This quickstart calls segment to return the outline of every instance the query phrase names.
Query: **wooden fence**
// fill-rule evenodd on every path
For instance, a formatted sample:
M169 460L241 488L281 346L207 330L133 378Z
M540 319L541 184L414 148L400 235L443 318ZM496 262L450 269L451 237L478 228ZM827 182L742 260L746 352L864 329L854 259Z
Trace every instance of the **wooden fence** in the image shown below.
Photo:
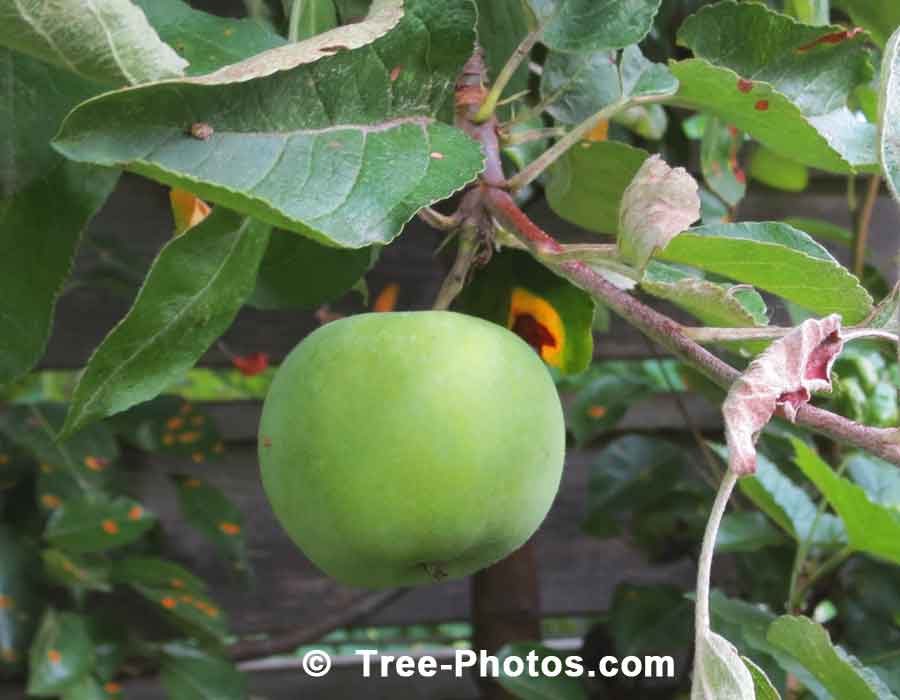
M362 591L341 587L317 571L290 542L273 518L259 483L255 439L260 403L234 402L209 406L227 444L225 460L201 465L155 455L128 455L135 490L160 517L168 556L185 563L212 582L212 595L228 612L236 634L276 634L310 625L358 600ZM604 611L618 582L676 582L689 587L695 570L688 559L653 567L624 539L597 540L581 533L580 524L584 512L588 469L598 446L569 452L561 491L547 520L535 537L541 614L551 616L584 615ZM168 472L192 472L221 487L245 513L250 562L256 573L255 587L246 589L201 537L180 523ZM472 698L477 693L471 680L444 676L415 683L403 679L361 680L358 667L339 668L325 679L310 679L297 669L252 673L252 692L261 697ZM64 297L59 305L53 336L41 367L58 369L82 367L92 350L128 308L128 301L94 289L80 287ZM147 262L172 231L166 190L143 179L128 176L92 226L92 231L111 234ZM445 265L432 254L441 236L414 220L397 243L387 248L368 281L375 292L392 281L400 285L400 308L428 308L436 294ZM276 362L318 324L312 313L261 312L249 309L242 311L224 339L237 352L266 351ZM457 581L414 590L361 622L369 626L468 620L471 603L468 581ZM845 199L836 182L825 179L801 197L754 188L741 210L741 218L762 220L794 216L811 216L850 226ZM633 406L615 433L633 431L669 435L686 443L684 422L672 396L663 395ZM876 208L873 223L872 258L893 282L900 220L892 203L883 195ZM615 319L609 333L597 338L597 358L647 358L651 349L643 338ZM721 429L719 411L700 397L688 394L684 399L696 425L713 435ZM564 239L578 235L573 227L557 220L541 201L528 210L540 222ZM141 700L163 696L153 681L139 681L129 690L128 697ZM200 363L214 368L230 365L220 348L212 348ZM21 686L0 686L0 699L23 697ZM76 266L83 270L94 263L93 253L84 253ZM342 301L335 308L351 309L356 302ZM834 250L846 262L846 251Z

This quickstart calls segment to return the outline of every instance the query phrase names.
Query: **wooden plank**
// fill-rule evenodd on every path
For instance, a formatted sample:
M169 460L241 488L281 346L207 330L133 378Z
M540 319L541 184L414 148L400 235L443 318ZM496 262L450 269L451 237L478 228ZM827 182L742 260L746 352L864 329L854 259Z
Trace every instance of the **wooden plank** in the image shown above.
M189 565L212 584L213 595L229 613L236 633L274 632L295 627L345 605L362 591L340 586L316 570L287 537L273 517L260 484L255 446L231 447L222 461L200 465L154 456L147 458L148 464L131 475L129 483L161 520L166 554ZM570 451L561 489L549 516L535 538L540 569L539 576L543 615L571 615L604 611L618 582L677 582L689 587L693 576L693 564L685 560L654 567L624 539L599 540L584 535L579 528L585 509L589 465L595 451ZM167 472L190 472L219 486L235 501L244 514L249 556L257 574L254 586L249 590L233 575L205 541L182 523ZM469 612L469 584L465 579L417 589L368 620L372 624L406 624L468 619Z
M113 233L146 267L173 230L165 188L135 176L124 176L118 189L91 226L92 232ZM127 311L130 300L119 298L104 289L81 287L64 296L58 307L53 334L41 367L67 369L82 367L104 336ZM441 236L414 218L398 241L386 248L380 262L367 278L376 292L392 281L401 285L400 309L427 309L434 300L447 261L433 255ZM244 308L224 339L237 354L264 350L277 362L318 324L311 312L265 312ZM741 208L741 217L753 220L777 219L786 216L815 216L849 227L845 196L827 181L823 191L792 195L755 187ZM889 197L882 197L875 208L872 229L873 259L891 281L897 276L892 261L897 249L895 233L900 225L897 209ZM609 332L600 337L596 349L597 358L638 358L652 356L647 343L635 330L615 318ZM565 240L581 240L598 238L558 219L541 199L527 208L534 219ZM201 365L229 366L229 359L215 346L202 358ZM75 270L84 271L96 263L96 256L85 248L77 261ZM345 312L363 310L357 295L352 295L335 306ZM849 252L836 247L833 252L844 262L849 262Z

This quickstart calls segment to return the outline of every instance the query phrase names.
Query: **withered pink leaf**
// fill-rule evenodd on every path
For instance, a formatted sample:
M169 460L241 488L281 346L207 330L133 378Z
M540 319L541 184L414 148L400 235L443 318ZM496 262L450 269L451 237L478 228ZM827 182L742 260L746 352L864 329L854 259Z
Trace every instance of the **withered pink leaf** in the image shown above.
M683 167L671 168L659 155L653 155L644 162L623 194L619 214L618 247L623 259L642 270L656 250L664 249L669 241L683 231L700 217L700 201L697 183Z
M782 408L786 418L793 422L800 407L809 401L813 392L832 390L830 375L832 364L843 348L840 315L834 314L822 319L809 319L777 341L755 359L732 385L722 407L729 454L730 469L741 476L754 473L756 469L756 438L778 408Z

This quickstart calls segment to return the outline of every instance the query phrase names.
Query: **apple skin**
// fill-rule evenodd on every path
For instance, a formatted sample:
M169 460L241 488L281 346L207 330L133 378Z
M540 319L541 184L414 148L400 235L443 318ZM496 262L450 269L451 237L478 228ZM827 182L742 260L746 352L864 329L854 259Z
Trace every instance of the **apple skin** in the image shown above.
M409 586L466 576L501 559L525 543L543 521L558 490L564 460L565 432L562 408L548 370L531 347L510 331L478 318L447 311L364 313L324 325L301 342L288 356L276 374L263 408L258 441L263 485L278 520L302 551L323 571L344 584L370 588Z

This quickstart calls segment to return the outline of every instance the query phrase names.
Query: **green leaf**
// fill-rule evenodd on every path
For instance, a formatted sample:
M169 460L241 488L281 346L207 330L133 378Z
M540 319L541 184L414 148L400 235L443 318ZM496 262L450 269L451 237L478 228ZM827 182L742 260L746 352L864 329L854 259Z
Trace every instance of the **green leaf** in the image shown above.
M695 652L694 671L691 696L692 700L755 700L755 688L753 678L732 644L723 637L709 630L699 633Z
M594 302L590 296L536 261L531 255L518 251L508 251L494 257L490 265L478 274L458 298L458 305L468 313L485 318L510 329L535 348L546 363L566 374L576 374L585 370L591 361L593 350L592 328L594 313Z
M104 489L109 483L120 453L114 437L106 425L97 424L66 441L58 441L56 436L63 423L66 409L63 404L35 404L13 406L7 414L4 429L12 440L36 459L41 465L41 476L64 475L62 481L69 483L82 495ZM74 493L70 488L65 488L58 496ZM54 477L54 482L59 484L60 480Z
M230 559L235 568L241 571L249 572L249 565L243 528L244 524L243 515L230 499L225 496L221 490L208 482L183 474L170 475L176 486L179 507L185 520L211 541L222 554Z
M693 633L692 623L694 606L679 587L668 585L639 585L623 583L616 587L609 613L609 630L615 642L617 656L676 653L690 644Z
M0 607L0 676L5 676L7 671L22 671L26 653L37 623L38 605L43 603L38 598L37 574L39 570L39 561L34 547L19 533L4 525L0 525Z
M150 23L164 41L173 47L189 64L186 73L190 75L201 75L249 58L260 53L287 44L286 40L274 32L265 24L249 19L239 19L220 17L193 9L182 0L134 0L135 4L141 7Z
M205 221L169 242L157 256L132 307L126 316L107 336L91 357L76 387L62 435L70 435L92 421L114 414L157 395L182 376L229 326L243 303L251 293L260 261L267 245L269 229L266 225L240 216L223 208L217 208Z
M844 522L850 544L853 548L900 564L900 511L886 507L870 499L864 490L847 479L837 475L833 470L817 453L800 441L792 439L795 451L795 462L809 479L816 485Z
M738 483L741 491L784 531L798 542L809 540L815 545L834 548L846 543L847 537L841 520L826 512L817 518L817 508L807 493L779 470L776 466L763 455L757 453L757 474L741 479ZM722 459L727 461L727 449L719 445L709 445Z
M54 0L49 3L38 0L0 0L0 44L65 69L83 78L112 85L133 84L178 77L183 74L186 62L158 37L141 10L129 0L93 0L89 7L77 0Z
M544 64L540 84L541 99L554 99L546 111L558 121L565 124L577 124L619 99L622 93L615 52L604 51L588 53L570 53L559 51L550 51Z
M564 670L557 675L539 673L536 677L526 673L515 676L503 672L503 662L510 657L524 659L533 651L539 660L539 669L544 659L556 657L559 661L560 668L565 669L565 655L533 642L523 642L506 645L496 653L502 668L496 682L514 696L523 700L587 700L588 695L579 678L567 676Z
M707 120L701 143L701 166L705 182L711 190L731 207L736 206L746 193L746 178L738 163L738 154L744 140L743 134L714 116Z
M832 0L835 6L842 8L848 13L855 24L863 27L869 32L876 43L883 47L887 44L890 36L900 24L900 5L880 0Z
M110 568L109 562L104 559L89 559L80 557L55 549L45 549L41 554L47 576L58 583L70 587L97 591L108 592L112 590L109 580Z
M276 229L272 232L266 252L261 262L255 290L247 303L262 309L298 308L309 309L334 301L353 287L371 267L377 258L379 247L348 250L324 246L307 238Z
M93 86L63 71L7 49L0 48L0 93L11 97L0 102L0 268L0 297L5 301L0 316L0 385L10 382L31 369L43 354L51 329L55 302L67 277L83 230L111 192L117 180L117 173L92 166L67 162L48 146L62 119L72 106L93 94Z
M873 671L864 667L859 661L841 648L832 644L827 631L820 625L805 617L782 616L773 622L768 632L767 639L773 645L794 657L827 691L833 698L852 698L856 700L897 700Z
M122 438L140 450L186 456L199 463L219 457L225 449L221 436L211 416L176 395L162 395L150 401L139 404L113 418L111 425Z
M180 586L171 585L161 586L149 586L138 583L130 584L134 590L152 603L159 610L169 617L172 622L188 636L198 638L215 646L221 645L228 631L227 617L220 607L211 601L204 591L190 590Z
M881 71L882 85L879 100L878 139L878 156L889 187L898 205L900 205L900 27L891 37L885 49Z
M113 498L105 495L94 495L83 499L65 502L49 519L45 532L45 538L55 547L77 554L99 552L127 545L139 539L156 523L156 517L135 501L124 497Z
M599 233L616 234L618 230L619 208L623 193L649 155L646 151L615 141L585 142L569 150L551 167L546 189L548 203L557 215L583 228Z
M165 588L177 591L184 590L202 593L206 592L207 586L205 582L180 565L170 561L153 557L136 556L115 560L111 575L114 583L123 583L133 585L139 585L151 588Z
M302 41L335 28L339 24L336 7L333 0L294 0L290 5L290 12L285 11L289 19L289 38L294 41Z
M806 25L757 3L739 3L727 0L701 9L682 23L677 36L678 43L691 49L696 57L721 67L729 68L743 78L767 85L788 99L807 116L826 114L846 105L848 96L856 86L867 83L872 78L873 70L864 47L866 38L862 33L850 35L841 26L833 25L821 27Z
M809 174L806 166L797 163L764 146L760 146L753 150L750 160L749 173L752 178L769 186L778 189L791 192L799 192L805 190L809 181Z
M200 649L181 643L171 643L163 646L163 660L161 672L161 681L170 697L185 700L244 700L247 692L245 676L229 661L209 654Z
M751 286L712 282L689 274L676 267L653 261L646 269L640 283L641 288L648 293L675 303L711 327L730 327L763 326L769 324L765 301Z
M770 521L760 512L726 513L722 521L716 542L716 552L749 552L756 551L765 547L785 545L786 541L782 534L774 528Z
M639 42L649 33L662 0L556 0L529 0L539 21L544 27L541 39L549 47L554 50L579 52L617 49Z
M45 613L30 650L27 692L32 695L56 695L75 684L88 674L93 664L94 656L93 644L90 638L86 619L83 616L71 613L61 613L51 608Z
M459 130L436 121L451 96L456 77L470 55L474 41L475 6L465 0L437 3L409 0L402 20L393 28L401 12L398 0L376 0L368 20L274 50L206 76L158 83L107 94L83 104L65 120L55 146L71 159L122 167L327 244L356 248L391 241L419 208L446 197L473 179L484 165L479 146ZM206 140L190 136L191 125L208 125Z
M587 512L583 526L589 533L599 536L613 536L620 532L619 524L624 514L652 506L663 500L679 479L687 460L683 451L668 442L659 439L636 435L628 435L613 441L602 450L590 467L587 500ZM626 393L631 399L635 393L631 391ZM617 394L611 394L610 398L615 399Z
M716 66L703 59L689 59L670 64L670 70L679 81L680 87L674 99L678 104L711 112L735 127L748 133L766 146L799 163L833 172L842 173L874 169L877 157L875 150L876 134L874 125L859 122L847 108L842 107L826 114L809 117L788 99L765 82L746 84L743 78L729 68Z
M690 265L749 284L781 296L809 310L820 314L839 313L847 325L860 321L871 311L872 299L856 278L833 258L828 251L803 232L781 222L748 222L731 224L703 226L691 229L675 237L660 255L661 259Z
M495 82L506 61L510 58L521 41L528 33L528 17L523 0L476 0L478 11L478 22L477 27L478 41L484 52L488 75L491 83ZM528 62L523 62L516 71L507 86L507 91L512 95L528 89Z
M742 656L741 658L750 673L753 680L755 692L755 700L781 700L781 695L769 679L765 672L749 658Z

